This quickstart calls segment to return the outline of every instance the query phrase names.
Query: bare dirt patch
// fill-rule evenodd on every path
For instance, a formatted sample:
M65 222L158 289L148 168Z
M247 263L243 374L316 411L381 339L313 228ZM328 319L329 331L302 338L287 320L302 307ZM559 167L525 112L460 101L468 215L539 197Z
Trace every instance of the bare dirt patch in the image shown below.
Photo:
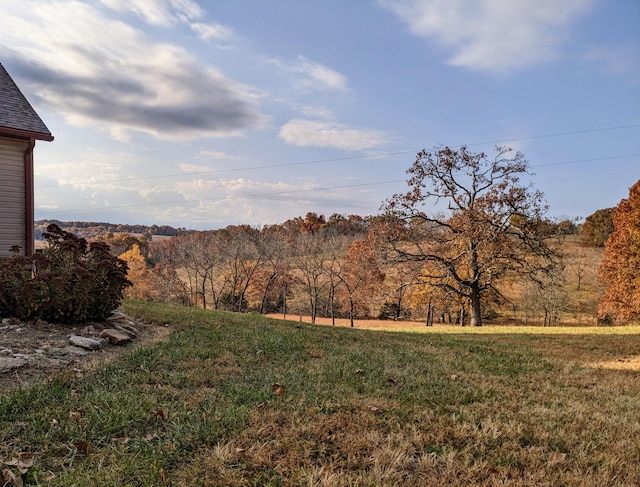
M77 325L67 325L47 323L41 320L30 322L20 322L16 320L2 320L0 327L0 394L5 394L16 388L26 386L40 380L51 377L63 371L81 372L94 367L98 364L112 359L130 348L162 339L170 332L168 327L130 317L123 317L116 322L92 323ZM106 329L113 328L119 322L134 328L135 332L131 342L125 345L113 345L107 340L100 338L100 333ZM101 343L101 347L95 351L72 345L70 336L79 336L93 339Z

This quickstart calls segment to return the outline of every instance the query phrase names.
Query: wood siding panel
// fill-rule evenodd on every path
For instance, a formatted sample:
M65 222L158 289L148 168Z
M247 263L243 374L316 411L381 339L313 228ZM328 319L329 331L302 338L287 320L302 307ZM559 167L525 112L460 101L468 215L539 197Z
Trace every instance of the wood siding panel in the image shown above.
M26 207L24 153L28 145L27 141L15 139L0 137L0 257L5 257L11 255L9 249L14 245L19 245L24 253L26 246L25 238L26 234Z

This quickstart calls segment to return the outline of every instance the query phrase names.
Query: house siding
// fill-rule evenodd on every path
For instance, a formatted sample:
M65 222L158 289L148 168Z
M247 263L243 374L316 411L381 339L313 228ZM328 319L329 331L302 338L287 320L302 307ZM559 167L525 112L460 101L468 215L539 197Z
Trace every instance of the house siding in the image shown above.
M0 257L6 257L11 255L10 249L14 245L19 245L23 254L26 248L26 207L24 154L28 146L28 141L19 139L0 137L0 209Z

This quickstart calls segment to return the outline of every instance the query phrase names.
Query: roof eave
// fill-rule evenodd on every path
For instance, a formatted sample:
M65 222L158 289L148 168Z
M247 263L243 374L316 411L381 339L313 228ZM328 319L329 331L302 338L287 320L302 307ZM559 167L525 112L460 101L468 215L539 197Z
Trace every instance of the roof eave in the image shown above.
M49 133L36 132L3 126L0 126L0 135L5 135L22 138L33 138L38 140L49 141L49 142L54 140L54 136Z

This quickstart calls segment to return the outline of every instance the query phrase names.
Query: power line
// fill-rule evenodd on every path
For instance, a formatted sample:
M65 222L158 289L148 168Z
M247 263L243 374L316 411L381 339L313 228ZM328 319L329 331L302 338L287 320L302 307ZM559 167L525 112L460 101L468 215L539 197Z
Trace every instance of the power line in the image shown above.
M182 177L233 172L252 171L256 170L319 164L355 160L360 160L378 158L410 153L416 153L420 151L413 149L405 149L403 150L347 157L274 164L256 166L244 168L235 168L186 173L180 173L152 176L93 181L77 183L68 183L53 185L36 186L37 189L60 187L92 185L99 184L136 181L167 178ZM640 124L625 125L575 131L560 132L556 133L498 140L463 144L453 145L450 147L472 146L539 139L617 130L629 128L640 127ZM630 157L632 156L616 156L611 159L617 158ZM569 164L574 162L558 163L554 165ZM531 166L534 167L541 167L553 164Z
M242 168L235 168L205 171L197 172L181 173L133 178L114 179L79 183L69 183L54 185L38 186L37 189L44 188L89 185L118 182L124 182L164 178L175 177L185 177L198 175L248 171L306 165L362 159L370 159L413 152L417 151L406 150L365 155L307 161L266 165Z
M467 146L489 144L498 144L504 142L513 142L517 141L538 139L556 137L591 133L615 130L638 127L640 127L640 124L631 124L627 125L624 125L593 129L589 129L576 131L558 132L560 133L524 137L493 141L481 142L466 144Z
M406 180L392 180L386 181L327 187L323 187L263 193L252 193L244 195L228 196L216 198L212 198L188 200L178 200L167 202L162 202L146 203L111 206L106 206L98 208L87 208L75 210L39 210L39 213L57 213L66 212L71 213L117 209L178 204L189 203L197 203L219 201L230 199L249 198L251 199L285 195L289 194L304 193L322 191L327 191L339 189L344 189L401 183L406 182Z
M552 163L538 164L529 166L532 168L535 168L553 166L567 165L583 163L594 162L598 161L619 159L635 157L640 157L640 153L633 154L623 155L604 157L600 158L584 159L571 161Z
M71 213L140 207L172 205L173 204L198 203L238 199L243 198L252 199L263 198L293 194L305 193L343 189L358 188L401 183L407 182L404 179L402 180L394 180L327 187L312 188L262 193L251 193L243 195L225 196L226 197L186 200L177 200L165 202L143 203L112 206L106 206L98 208L89 208L73 210L39 210L39 213L57 213L66 212ZM640 156L640 153L633 154L561 162L535 165L529 167L534 168L575 164L627 158Z

